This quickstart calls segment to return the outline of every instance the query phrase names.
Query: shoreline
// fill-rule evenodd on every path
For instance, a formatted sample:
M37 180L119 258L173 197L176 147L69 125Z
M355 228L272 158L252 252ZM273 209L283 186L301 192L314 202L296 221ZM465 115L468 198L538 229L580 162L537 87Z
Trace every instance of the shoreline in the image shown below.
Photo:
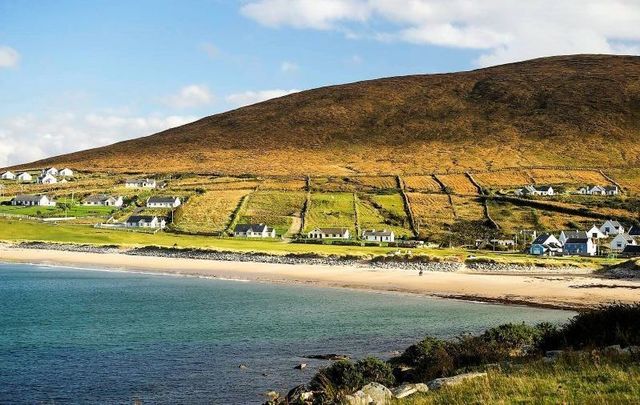
M270 263L245 260L213 260L205 258L173 257L168 253L155 255L150 252L125 252L110 248L100 252L57 249L28 248L6 244L0 246L0 262L40 265L62 266L100 270L111 270L173 276L186 276L238 281L252 281L276 284L299 285L399 293L498 304L521 305L551 309L582 310L613 302L631 303L640 301L640 297L636 289L640 288L640 281L604 278L587 271L540 270L534 271L514 270L510 272L480 270L444 267L442 271L437 270L438 263L431 264L432 268L419 277L414 267L396 263L387 263L382 267L359 265L348 262L344 264L298 263Z

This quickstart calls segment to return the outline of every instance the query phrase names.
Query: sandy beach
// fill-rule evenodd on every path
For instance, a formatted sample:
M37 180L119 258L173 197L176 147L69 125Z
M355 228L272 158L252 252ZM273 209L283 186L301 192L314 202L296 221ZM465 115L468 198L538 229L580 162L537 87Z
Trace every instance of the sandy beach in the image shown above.
M262 282L299 284L381 291L400 292L440 297L550 307L579 309L611 302L623 302L627 303L640 301L640 281L601 278L586 272L581 274L564 273L560 270L547 270L533 274L518 272L497 274L468 271L447 272L429 271L420 276L414 271L399 269L378 269L354 266L258 263L144 256L135 256L119 253L93 253L19 248L8 246L0 246L0 261L7 262L58 265L100 269L111 269L182 275L246 280Z

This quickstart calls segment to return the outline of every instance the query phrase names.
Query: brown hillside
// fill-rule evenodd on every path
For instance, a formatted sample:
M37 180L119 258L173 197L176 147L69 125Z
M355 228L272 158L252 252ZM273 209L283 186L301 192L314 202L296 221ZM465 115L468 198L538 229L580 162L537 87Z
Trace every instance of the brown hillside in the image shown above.
M517 166L550 165L611 167L616 166L640 166L640 56L577 55L546 58L459 73L394 77L315 89L204 118L196 122L153 135L108 146L55 157L24 165L29 168L50 165L70 166L79 169L130 172L157 172L180 171L269 174L421 173L435 171L481 169Z

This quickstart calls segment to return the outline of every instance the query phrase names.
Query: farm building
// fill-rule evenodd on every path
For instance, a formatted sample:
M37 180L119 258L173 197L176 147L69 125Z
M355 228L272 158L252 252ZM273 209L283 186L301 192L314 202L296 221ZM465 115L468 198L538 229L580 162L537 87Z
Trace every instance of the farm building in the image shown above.
M3 173L0 176L0 178L4 180L14 180L16 179L16 175L10 171L8 171Z
M155 179L152 179L146 178L144 179L129 179L125 180L125 187L130 188L145 188L154 189L157 187L157 183Z
M350 231L346 228L316 228L308 233L308 238L313 239L350 239Z
M112 196L104 194L98 194L96 195L92 195L88 197L84 200L83 205L88 206L108 206L121 207L123 204L123 198L120 196Z
M23 172L17 176L17 180L20 182L31 182L33 178L32 178L31 174L27 173L28 172Z
M395 242L395 235L393 231L381 230L383 231L377 231L374 229L372 230L367 230L363 231L362 235L362 239L366 241L379 242Z
M56 206L56 202L51 198L45 195L18 195L10 202L15 206Z
M264 224L239 224L235 226L233 233L235 237L260 238L275 238L276 234L275 229L268 226Z
M181 201L179 197L159 197L155 196L147 199L146 206L149 208L175 208L181 205Z
M127 227L153 228L163 229L166 225L166 219L157 216L143 215L132 215L126 220L125 225Z

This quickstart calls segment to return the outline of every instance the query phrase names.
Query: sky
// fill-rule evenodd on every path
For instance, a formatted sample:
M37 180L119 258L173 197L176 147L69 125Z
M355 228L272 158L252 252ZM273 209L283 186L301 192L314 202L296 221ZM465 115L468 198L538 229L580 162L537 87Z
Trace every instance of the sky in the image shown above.
M0 167L147 135L203 117L310 88L389 76L460 71L551 55L583 53L640 54L640 0L195 0L66 0L44 1L0 0Z

